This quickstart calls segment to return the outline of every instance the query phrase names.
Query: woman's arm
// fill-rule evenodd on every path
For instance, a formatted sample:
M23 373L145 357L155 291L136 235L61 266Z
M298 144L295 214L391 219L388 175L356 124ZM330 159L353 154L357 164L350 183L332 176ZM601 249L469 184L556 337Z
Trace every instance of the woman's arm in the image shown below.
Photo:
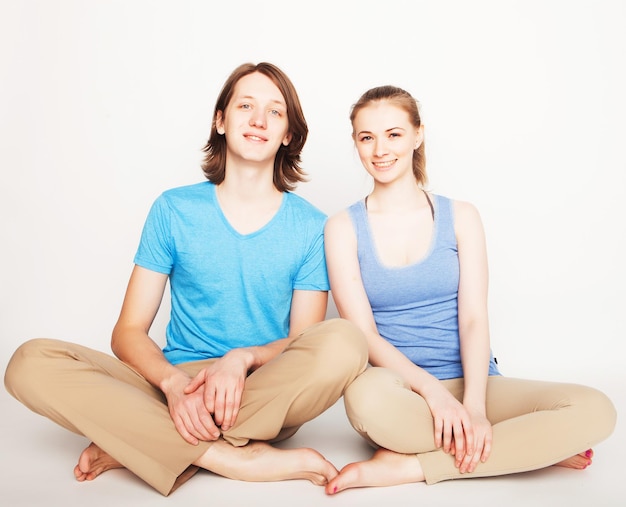
M348 213L344 211L328 219L325 230L325 249L332 294L340 316L353 322L364 332L367 338L370 364L391 369L400 374L409 384L412 390L425 397L438 391L439 381L427 372L410 361L405 355L379 335L368 298L363 285L357 254L356 238Z
M487 300L488 284L488 274L487 257L484 231L478 212L474 206L468 203L455 202L455 228L457 239L460 270L460 277L458 293L458 316L461 347L461 356L463 365L465 384L464 404L469 408L485 413L485 398L490 356L490 347Z
M473 437L469 415L466 410L435 377L413 363L402 353L378 334L370 304L363 285L357 254L356 238L348 213L344 211L328 220L325 232L326 254L332 293L340 315L356 324L365 333L368 343L370 364L391 369L400 374L410 386L413 391L421 395L426 401L432 413L434 421L434 436L437 447L443 447L444 452L450 452L460 457L464 456L466 442L471 445Z
M490 343L488 317L488 267L485 236L483 226L478 211L472 204L456 201L454 205L455 217L455 230L457 239L460 273L458 296L458 316L461 352L464 375L464 396L463 403L472 417L475 433L475 448L468 449L468 456L464 464L475 466L479 458L485 461L489 455L491 447L491 426L486 419L486 391L490 357Z

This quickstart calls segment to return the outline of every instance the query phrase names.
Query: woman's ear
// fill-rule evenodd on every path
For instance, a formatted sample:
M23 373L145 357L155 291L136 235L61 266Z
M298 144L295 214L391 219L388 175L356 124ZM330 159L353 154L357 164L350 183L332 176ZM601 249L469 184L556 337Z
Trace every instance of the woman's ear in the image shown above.
M288 146L290 143L292 139L292 133L290 132L288 133L287 133L282 142L282 143L284 146Z
M422 143L424 139L424 125L422 124L417 128L416 133L416 140L414 150L418 149Z

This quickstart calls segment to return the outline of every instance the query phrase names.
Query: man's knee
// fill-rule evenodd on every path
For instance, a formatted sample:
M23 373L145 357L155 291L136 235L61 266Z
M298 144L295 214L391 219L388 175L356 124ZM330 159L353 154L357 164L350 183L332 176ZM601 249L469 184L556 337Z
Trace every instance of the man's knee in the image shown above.
M361 330L349 321L339 318L334 318L320 323L301 335L301 339L307 340L315 350L315 356L319 359L320 367L327 371L340 371L349 370L354 377L363 371L367 365L368 353L365 337Z
M22 394L28 391L31 384L35 383L40 376L41 372L41 359L44 359L48 354L45 352L51 349L56 340L52 340L43 338L38 338L27 341L18 347L11 358L7 366L4 377L4 382L6 390L13 396L20 399Z

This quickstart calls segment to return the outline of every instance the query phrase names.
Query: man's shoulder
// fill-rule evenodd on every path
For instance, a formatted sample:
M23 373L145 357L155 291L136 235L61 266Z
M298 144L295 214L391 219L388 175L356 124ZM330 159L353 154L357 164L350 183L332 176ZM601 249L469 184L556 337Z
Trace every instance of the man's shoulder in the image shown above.
M165 190L162 194L163 197L167 199L174 199L187 198L199 196L207 196L214 184L208 181L205 181L197 183L175 187Z
M302 196L287 191L285 194L286 203L288 207L304 217L308 218L314 221L320 221L325 222L327 218L326 214Z
M168 189L162 192L156 200L159 205L174 210L184 210L193 209L200 205L204 205L208 202L210 202L213 189L213 184L207 181L198 183L176 187Z

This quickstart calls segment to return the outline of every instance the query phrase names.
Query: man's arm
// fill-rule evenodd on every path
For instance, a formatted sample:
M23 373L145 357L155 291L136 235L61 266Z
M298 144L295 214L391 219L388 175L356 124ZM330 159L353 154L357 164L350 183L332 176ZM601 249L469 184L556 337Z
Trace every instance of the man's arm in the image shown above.
M202 392L196 392L190 395L183 392L191 379L181 370L170 363L163 354L160 348L150 337L148 333L161 303L168 276L135 265L130 278L121 312L113 331L111 345L113 351L117 357L137 371L150 383L161 390L167 398L170 414L178 431L186 441L195 444L200 440L215 440L220 434L209 412L204 406Z
M209 366L198 373L187 387L185 393L191 393L200 388L204 388L204 403L208 411L213 414L213 420L224 431L228 430L235 423L239 410L245 382L247 374L265 364L284 351L287 346L303 331L308 327L325 319L328 297L328 293L324 291L294 290L292 298L289 336L272 342L265 345L233 349Z

